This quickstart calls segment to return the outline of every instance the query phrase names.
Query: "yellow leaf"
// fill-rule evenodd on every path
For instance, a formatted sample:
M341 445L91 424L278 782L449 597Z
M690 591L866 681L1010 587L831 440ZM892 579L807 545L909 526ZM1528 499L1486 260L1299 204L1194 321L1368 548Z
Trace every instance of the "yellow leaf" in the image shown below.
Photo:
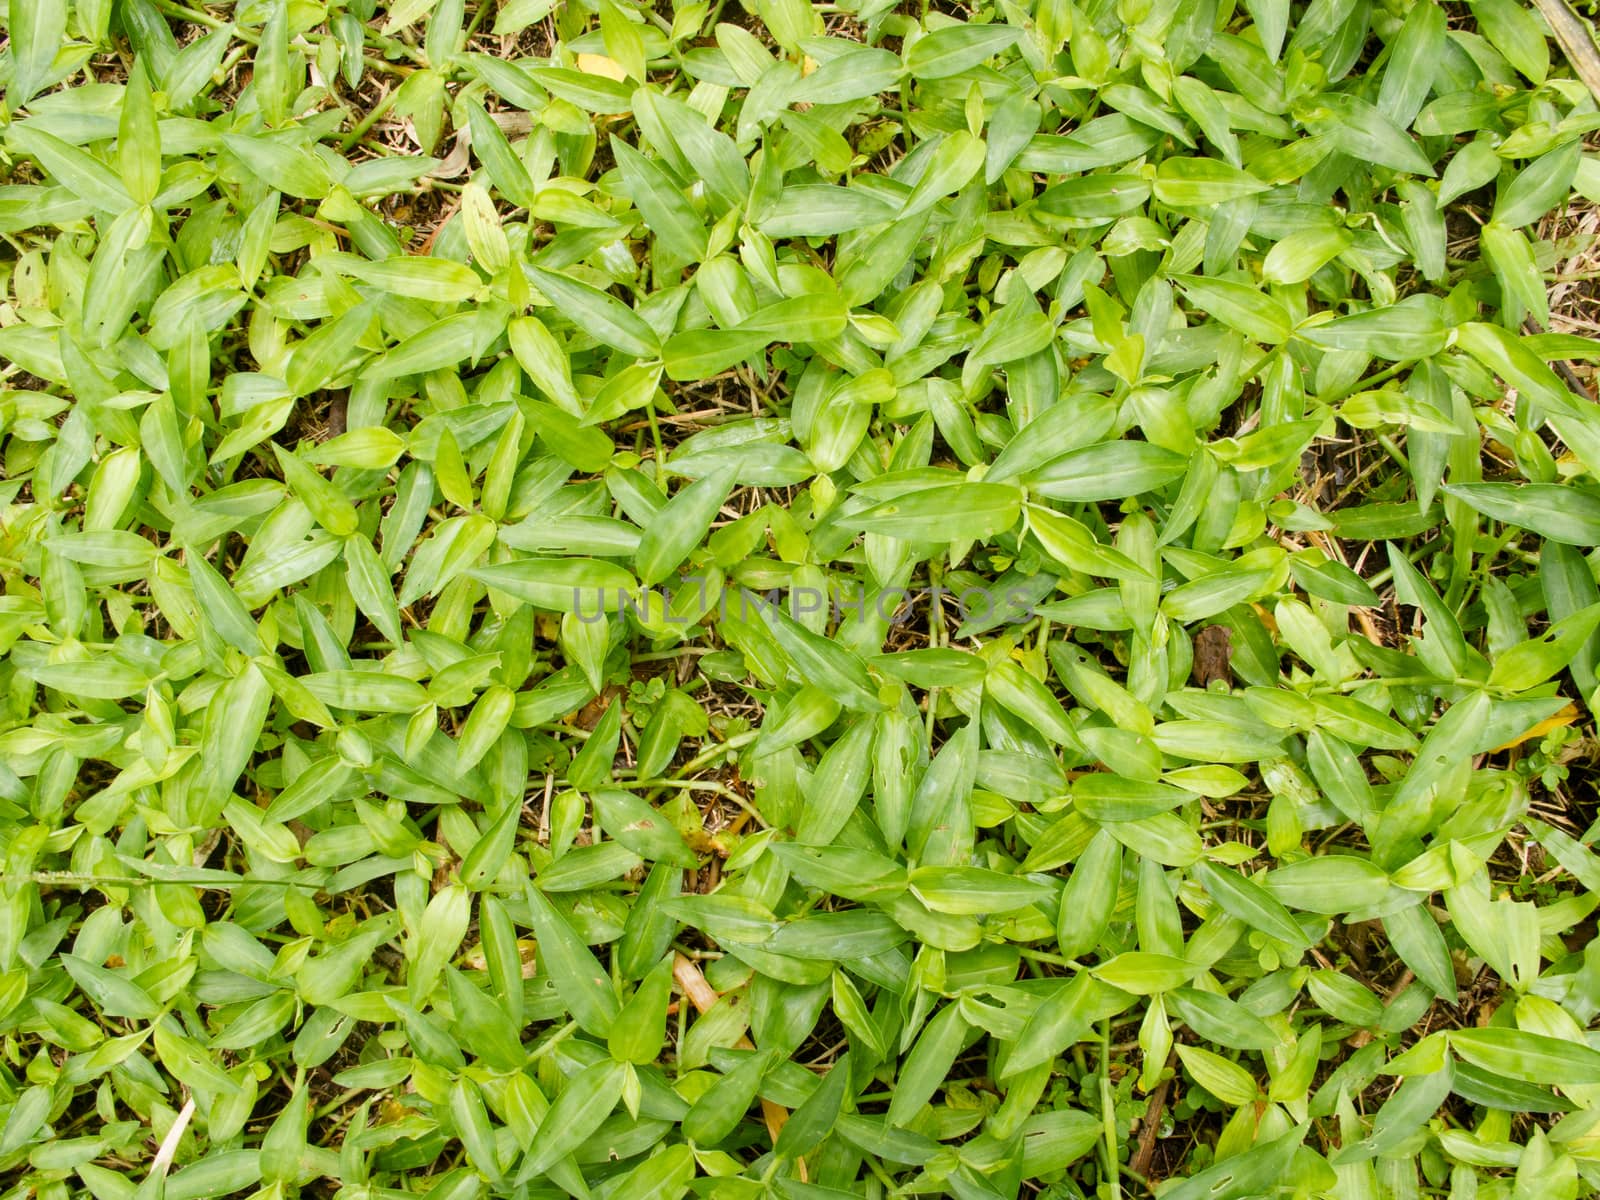
M1493 749L1489 753L1499 753L1535 739L1541 739L1555 729L1571 725L1578 717L1579 713L1575 705L1569 705L1553 716L1535 725L1521 735Z
M1263 623L1272 634L1276 635L1278 631L1278 625L1275 615L1258 602L1252 602L1251 606Z
M610 57L603 55L580 53L577 57L577 67L579 71L609 78L621 82L626 80L627 74L623 67Z

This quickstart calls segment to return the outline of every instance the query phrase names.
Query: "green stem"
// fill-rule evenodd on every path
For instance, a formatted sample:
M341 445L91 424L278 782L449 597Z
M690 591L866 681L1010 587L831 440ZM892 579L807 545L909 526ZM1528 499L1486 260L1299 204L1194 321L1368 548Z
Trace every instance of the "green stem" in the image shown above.
M671 661L686 656L698 656L715 652L713 647L680 647L669 651L649 652L632 655L632 661L637 662Z
M1118 1147L1115 1112L1115 1097L1109 1078L1111 1055L1110 1020L1106 1018L1101 1020L1100 1041L1100 1065L1099 1078L1104 1138L1105 1168L1109 1190L1106 1194L1112 1200L1120 1200L1122 1193L1119 1171Z
M232 23L201 10L192 8L175 0L152 0L157 11L214 30L228 26ZM407 68L386 61L371 54L363 55L365 64L375 70L403 77L412 73L415 68ZM233 24L232 35L251 46L259 46L260 37ZM403 43L395 43L403 48Z
M1076 970L1082 970L1082 965L1078 961L1061 955L1032 949L1025 947L1019 947L1020 954L1025 958L1031 961L1070 968Z
M311 1118L313 1122L322 1121L345 1106L348 1102L358 1094L357 1088L342 1092L331 1100L313 1110ZM349 1117L346 1117L335 1123L335 1127L345 1124Z
M666 455L654 400L645 406L654 451L656 484L665 491L666 485L665 463Z
M1393 461L1409 474L1410 468L1408 459L1393 440L1386 435L1379 434L1377 439L1380 445Z
M936 557L928 562L929 588L930 599L928 625L929 647L939 647L947 642L940 587L943 577L942 559ZM926 724L925 733L927 748L932 754L936 717L940 692L938 687L928 688L926 703Z
M1393 570L1392 566L1387 566L1365 578L1368 585L1376 590L1389 582L1392 578ZM1407 559L1414 564L1431 550L1436 548L1431 542L1413 548L1405 552Z
M0 874L0 885L29 884L48 886L138 887L165 884L209 890L223 890L246 885L257 886L306 887L305 880L274 879L255 876L229 881L162 879L137 875L127 876L114 876L67 872L42 871L20 874Z
M674 779L683 779L720 757L751 743L759 736L759 731L754 730L732 736L698 755L687 763L674 774Z
M347 152L361 140L378 120L382 118L392 107L400 89L395 87L386 92L368 111L341 142L341 150Z
M529 1058L530 1062L539 1060L556 1048L559 1044L578 1031L578 1025L576 1021L570 1021L559 1029L554 1031L530 1053Z
M652 789L671 788L709 792L720 796L733 802L755 821L764 826L765 823L760 814L747 800L736 792L722 784L711 781L683 780L655 780L648 783ZM625 787L630 785L621 783ZM644 786L636 784L632 786Z

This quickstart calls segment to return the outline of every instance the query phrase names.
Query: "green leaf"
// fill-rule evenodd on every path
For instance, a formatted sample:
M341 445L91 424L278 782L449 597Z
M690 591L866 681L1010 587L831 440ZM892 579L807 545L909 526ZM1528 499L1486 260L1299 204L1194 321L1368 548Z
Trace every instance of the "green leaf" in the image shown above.
M1059 701L1044 683L1012 662L1000 662L991 667L985 682L987 690L997 702L1060 745L1075 746L1079 744L1076 728Z
M524 893L547 973L554 982L566 1008L586 1031L597 1037L607 1037L621 1007L606 973L566 920L551 904L539 888L529 882ZM546 1171L549 1165L569 1152L571 1148L550 1156L546 1165L529 1173L527 1177ZM615 1105L614 1094L605 1112ZM620 1088L620 1078L614 1084Z
M875 192L860 188L840 187L822 184L803 184L785 187L774 203L763 212L758 221L759 229L769 237L824 237L878 225L895 219L901 214L895 205Z
M1140 996L1166 991L1179 986L1192 978L1196 969L1182 959L1160 954L1133 951L1118 955L1094 970L1095 979Z
M1399 128L1409 127L1427 99L1436 65L1446 48L1447 26L1444 9L1430 3L1413 6L1390 46L1389 57L1384 69L1377 99L1377 107L1386 118Z
M1300 330L1300 336L1313 344L1327 349L1362 352L1393 361L1406 361L1429 357L1443 350L1448 340L1448 330L1436 307L1403 303L1386 308L1373 309Z
M337 488L297 457L274 444L272 448L289 488L322 526L337 537L346 537L355 532L359 520L353 505Z
M768 333L769 339L802 342L829 341L844 334L850 312L840 296L828 294L808 294L777 301L758 310L738 325L738 331Z
M875 733L872 721L861 719L851 724L848 730L829 747L818 762L807 802L797 824L796 835L800 842L816 846L825 845L832 841L850 820L865 792L871 771L871 754Z
M925 210L941 199L959 190L982 169L986 156L984 142L964 130L949 135L940 142L904 205L898 219L903 220Z
M628 112L632 104L632 93L626 84L603 76L561 67L539 65L531 68L531 73L536 83L561 99L592 113L607 115Z
M515 837L521 815L519 807L509 803L470 848L462 860L460 875L461 882L470 889L480 890L495 880L503 866L509 861L515 845Z
M724 210L737 208L747 200L750 189L749 171L742 155L732 139L719 131L697 110L677 99L660 95L654 89L646 87L636 90L633 97L634 110L642 122L653 116L660 122L662 135L678 149L706 185L716 203ZM649 134L654 142L656 133Z
M697 858L663 813L630 792L608 789L595 792L593 799L597 816L607 834L647 860L667 862L685 869L695 868Z
M745 1116L755 1099L764 1077L772 1068L775 1055L770 1052L750 1052L732 1069L721 1076L698 1098L683 1119L683 1130L686 1136L703 1145L715 1145L729 1136Z
M1113 993L1086 971L1079 971L1068 980L1054 979L1054 986L1036 1008L1017 1037L1001 1071L1002 1078L1011 1078L1031 1068L1048 1062L1070 1046L1088 1036L1095 1020L1121 1010L1125 1003L1112 999Z
M392 379L455 367L464 361L477 358L505 328L503 318L486 308L448 316L416 332L380 356L366 371L373 379Z
M1157 171L1154 186L1154 197L1161 203L1182 208L1208 208L1266 191L1269 186L1237 167L1214 159L1193 157L1176 157L1163 160Z
M58 960L76 984L101 1012L108 1016L146 1020L153 1020L161 1015L162 1007L153 1000L145 989L123 976L75 955L63 953Z
M141 60L130 73L124 91L123 111L118 125L118 156L119 172L131 198L141 204L149 204L158 194L162 163L160 135L150 84L145 66Z
M352 260L346 269L357 278L384 292L434 303L449 304L473 299L483 288L483 282L473 270L464 264L436 257L407 256L376 261Z
M118 176L97 159L30 122L12 124L6 135L16 150L36 158L48 173L100 211L118 214L133 205L133 200ZM25 4L29 0L11 0L14 5ZM48 6L51 0L43 0L43 6Z
M618 138L611 143L630 196L660 246L682 261L697 262L705 255L706 239L704 227L674 181L656 161L646 157Z
M1053 185L1038 198L1039 207L1051 215L1082 220L1109 220L1142 207L1151 195L1151 185L1143 176L1118 174L1093 174Z
M1348 855L1324 855L1277 867L1265 876L1265 890L1284 906L1309 912L1336 914L1376 905L1389 885L1387 873L1366 860Z
M1551 484L1472 483L1443 485L1442 491L1461 500L1473 509L1508 525L1528 529L1542 536L1563 544L1587 547L1600 543L1600 497L1574 486Z
M35 1085L21 1091L12 1102L7 1118L0 1130L0 1154L10 1155L34 1142L44 1126L54 1103L54 1088L43 1085Z
M1271 1050L1282 1044L1282 1039L1263 1021L1239 1003L1213 992L1183 987L1174 990L1165 997L1165 1003L1199 1036L1236 1050Z
M13 110L27 104L49 77L57 51L62 47L67 21L67 6L50 0L9 0L8 23L12 77L7 92L7 101Z
M198 603L207 621L225 641L247 655L254 655L262 652L260 632L248 609L225 580L198 551L191 549L185 555L187 570Z
M1204 1089L1227 1104L1238 1106L1249 1104L1256 1098L1258 1088L1251 1074L1232 1060L1198 1046L1180 1045L1175 1048L1190 1077Z
M398 606L390 577L371 545L364 537L352 535L343 543L346 566L346 584L357 606L392 643L397 645L403 640Z
M586 1067L568 1080L562 1093L550 1107L539 1124L540 1136L527 1150L513 1182L519 1186L547 1174L564 1159L584 1145L615 1107L621 1097L629 1068L620 1062L602 1061Z
M632 574L614 564L600 560L577 558L526 558L474 569L468 573L474 578L519 600L548 611L586 614L592 619L596 613L616 612L626 603L635 601L640 593L640 585Z
M1170 618L1187 624L1214 616L1265 592L1270 586L1273 574L1269 569L1223 570L1194 579L1175 588L1162 599L1161 609Z
M1192 869L1200 884L1224 911L1254 928L1294 947L1302 949L1308 944L1305 934L1284 905L1269 891L1253 881L1230 870L1219 868L1201 859Z
M950 542L988 538L1007 531L1015 524L1021 508L1021 492L1016 488L1003 484L962 483L910 492L903 496L883 500L850 519L851 525L868 533L876 533L910 542Z
M608 1045L613 1057L622 1062L644 1065L654 1061L661 1052L666 1040L666 1027L672 988L672 960L670 956L665 958L640 981L635 993L620 1010L608 1038Z
M1160 489L1181 478L1188 462L1182 455L1150 443L1134 441L1103 442L1069 451L1027 474L1024 478L1031 490L1052 499L1083 502L1127 498Z
M325 161L306 147L259 137L228 134L223 136L223 145L242 162L245 167L262 181L289 195L305 199L324 199L333 185L333 178Z
M1308 127L1325 135L1336 148L1355 159L1399 171L1432 177L1434 173L1432 166L1415 141L1399 129L1375 106L1349 92L1324 92L1317 102L1325 111L1307 121Z
M718 469L687 485L652 517L640 537L635 563L640 581L646 585L660 582L685 561L696 546L701 544L731 491L738 471L731 465Z
M1250 1149L1195 1174L1180 1182L1166 1193L1166 1200L1237 1200L1271 1190L1282 1180L1309 1128L1305 1123L1276 1138L1257 1144Z
M576 280L531 265L526 268L529 278L575 325L626 354L650 359L660 353L660 345L653 329L633 310L608 294Z
M821 1082L810 1095L790 1116L774 1143L773 1151L780 1159L795 1158L810 1152L831 1132L838 1118L849 1090L851 1071L851 1055L847 1052L831 1065Z
M1337 227L1313 227L1291 233L1274 244L1262 263L1262 279L1269 284L1292 284L1304 282L1350 247L1354 239L1347 230ZM1302 335L1315 342L1318 329L1305 330Z
M1513 645L1496 656L1489 678L1489 685L1523 692L1539 684L1570 664L1578 650L1600 624L1600 603L1580 611L1552 625L1539 635Z
M1211 314L1228 326L1244 334L1249 338L1275 345L1287 341L1293 332L1293 322L1283 304L1249 286L1232 280L1214 279L1191 275L1178 277L1176 281L1192 304L1202 312Z
M860 658L844 646L810 631L781 610L770 608L764 610L769 628L803 680L835 696L844 705L853 709L873 711L880 707L877 692Z
M617 1194L635 1200L677 1200L687 1192L696 1173L695 1152L687 1145L680 1144L668 1147L658 1153L647 1157L630 1171L618 1185Z
M1515 335L1499 326L1470 322L1456 329L1456 345L1529 398L1560 413L1573 405L1573 401L1555 373Z
M663 346L662 355L668 377L675 381L693 381L718 374L762 351L772 339L772 334L763 330L716 330L705 329L672 335Z
M1574 142L1541 156L1511 179L1498 195L1491 220L1514 229L1534 223L1559 204L1568 196L1581 159L1581 142Z
M1468 1062L1487 1071L1525 1082L1561 1086L1589 1086L1600 1083L1600 1053L1584 1043L1577 1043L1517 1029L1497 1027L1451 1030L1447 1036L1452 1049Z
M1441 931L1425 905L1420 904L1383 916L1384 927L1398 955L1435 994L1448 1002L1454 1003L1457 994L1454 969L1447 944Z
M1512 66L1537 85L1544 83L1549 67L1549 52L1545 35L1533 13L1509 0L1473 0L1471 7L1474 17L1482 24L1484 35L1493 46L1501 52Z
M957 1004L947 1004L923 1029L899 1073L886 1115L887 1123L892 1126L904 1126L916 1117L945 1081L966 1040L969 1028Z
M963 867L922 867L911 872L910 885L914 893L933 911L970 915L1007 912L1030 906L1050 897L1050 888L1033 881L992 871Z
M1097 947L1116 909L1122 866L1121 844L1108 830L1100 829L1094 833L1067 880L1059 910L1058 937L1062 953L1068 957L1082 957Z
M1007 25L956 24L932 31L918 38L905 55L906 68L914 78L926 80L947 78L979 65L1008 48L1017 40L1019 30Z

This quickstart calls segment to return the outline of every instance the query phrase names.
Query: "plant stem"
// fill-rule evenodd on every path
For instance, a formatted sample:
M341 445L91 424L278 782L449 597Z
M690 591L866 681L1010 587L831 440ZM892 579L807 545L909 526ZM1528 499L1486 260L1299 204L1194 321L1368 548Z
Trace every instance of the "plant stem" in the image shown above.
M1106 1195L1112 1200L1120 1200L1122 1193L1119 1171L1118 1144L1115 1111L1115 1097L1109 1078L1109 1070L1111 1055L1110 1020L1106 1018L1101 1020L1100 1041L1100 1065L1099 1078L1103 1126L1106 1176L1109 1187Z

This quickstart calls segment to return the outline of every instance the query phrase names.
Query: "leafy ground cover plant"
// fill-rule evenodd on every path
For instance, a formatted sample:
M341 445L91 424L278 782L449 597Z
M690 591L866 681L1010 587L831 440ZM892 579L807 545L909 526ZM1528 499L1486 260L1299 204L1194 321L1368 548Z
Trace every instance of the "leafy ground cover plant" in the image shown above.
M961 1197L1579 1197L1600 1184L1592 705L1600 666L1600 416L1592 397L1597 100L1551 53L1542 17L1513 1L1045 0L984 6L511 0L9 0L3 114L0 514L0 1195L129 1200L259 1197Z

